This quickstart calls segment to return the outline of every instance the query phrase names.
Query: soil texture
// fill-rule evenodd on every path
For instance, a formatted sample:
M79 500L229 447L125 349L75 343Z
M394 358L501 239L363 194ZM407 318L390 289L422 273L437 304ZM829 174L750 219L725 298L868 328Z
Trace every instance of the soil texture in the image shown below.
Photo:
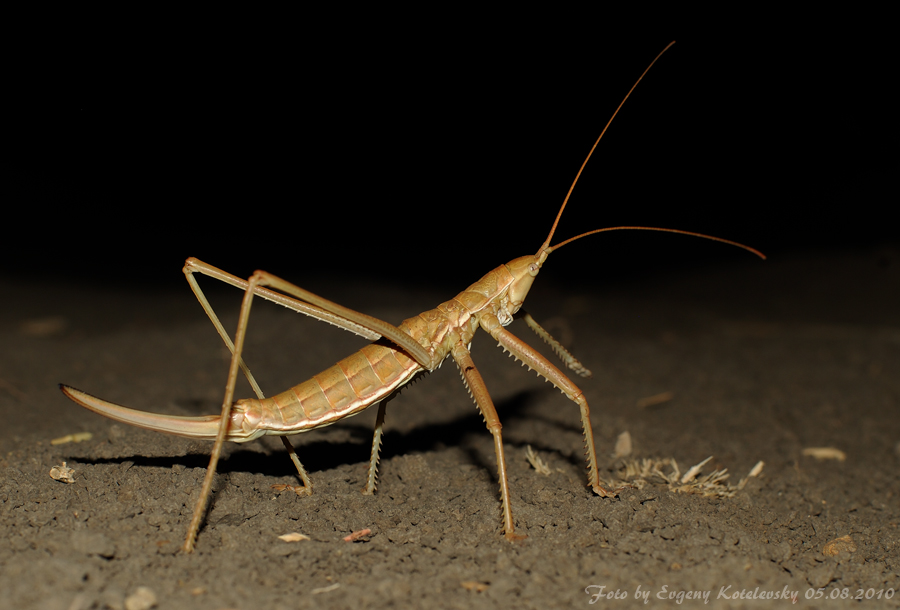
M68 402L56 387L61 382L136 409L185 415L219 412L229 354L186 287L181 292L85 289L66 285L6 283L2 292L16 298L0 315L0 416L0 607L55 610L148 607L197 609L422 607L491 608L627 607L647 593L647 606L768 607L787 592L808 608L897 606L900 574L900 252L887 248L736 263L612 286L557 286L539 277L526 307L594 373L592 379L575 378L590 403L602 478L612 482L627 460L674 459L681 472L711 456L701 475L727 468L733 486L763 460L762 472L731 497L676 493L658 476L602 499L588 489L578 407L502 353L483 332L471 349L501 416L516 531L528 537L512 544L503 538L493 442L451 362L405 390L388 407L378 492L371 497L362 494L376 410L294 438L300 458L311 473L315 492L307 498L272 486L297 483L293 468L277 438L226 447L195 554L179 551L206 467L211 443L166 436L114 423ZM252 314L245 359L268 394L303 381L366 343L358 337L259 301ZM317 289L323 296L394 323L450 298L465 286L449 286L445 292L355 283ZM211 298L228 329L234 328L241 293L209 287ZM509 329L555 359L522 322L515 322ZM633 439L631 455L612 455L623 431ZM49 471L64 464L73 471L71 484L51 478ZM538 472L525 457L529 446L550 472ZM89 432L89 440L53 444L51 440ZM293 532L307 538L290 542L278 538ZM252 395L245 382L237 394Z

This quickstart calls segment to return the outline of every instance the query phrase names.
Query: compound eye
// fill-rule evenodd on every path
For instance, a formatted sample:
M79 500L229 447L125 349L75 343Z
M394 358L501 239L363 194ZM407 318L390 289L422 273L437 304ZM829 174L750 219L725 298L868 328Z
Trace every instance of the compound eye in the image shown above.
M540 269L540 265L536 263L531 263L529 266L529 274L533 277L537 275Z

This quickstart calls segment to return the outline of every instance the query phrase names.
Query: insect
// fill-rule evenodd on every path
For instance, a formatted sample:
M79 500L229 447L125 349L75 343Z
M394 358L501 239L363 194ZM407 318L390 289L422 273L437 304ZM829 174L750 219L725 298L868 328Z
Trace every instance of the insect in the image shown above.
M607 128L639 82L670 45L653 60L622 101L581 166L547 237L536 254L517 258L493 270L452 299L396 326L328 301L267 272L257 271L246 281L194 258L188 259L183 270L194 294L232 353L222 410L220 416L184 417L140 412L105 401L68 386L59 386L66 396L84 407L118 421L148 429L198 439L215 440L209 464L183 547L189 554L193 549L205 512L223 441L247 442L268 434L281 437L303 483L297 493L311 493L312 485L287 436L326 426L378 404L378 410L364 493L374 494L386 406L392 395L413 379L435 369L448 357L456 362L493 438L498 469L503 529L508 541L524 537L515 532L508 485L500 419L484 383L468 351L478 327L492 336L506 351L553 384L580 408L587 458L588 484L596 495L609 498L621 490L605 488L600 482L588 404L581 391L561 370L505 327L518 317L553 349L568 369L585 378L591 373L521 307L535 279L551 252L587 235L613 230L636 229L682 233L735 245L765 257L754 249L732 241L686 231L649 227L610 227L587 232L551 246L551 240L576 182ZM266 398L241 357L253 296L258 296L370 339L374 342L310 379L282 393ZM193 276L197 273L218 279L245 291L233 344ZM258 397L232 402L239 369L244 373Z

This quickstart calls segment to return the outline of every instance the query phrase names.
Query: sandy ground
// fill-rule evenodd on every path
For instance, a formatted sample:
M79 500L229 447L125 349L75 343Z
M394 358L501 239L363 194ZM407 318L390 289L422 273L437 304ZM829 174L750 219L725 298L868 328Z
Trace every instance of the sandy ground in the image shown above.
M304 498L271 487L296 482L278 439L227 446L206 524L193 556L179 552L211 444L137 430L86 412L58 393L59 381L135 408L180 414L210 414L219 409L228 356L188 290L137 292L5 283L3 293L17 295L0 320L0 473L0 608L139 608L138 587L148 588L161 608L570 607L631 606L637 594L649 594L648 607L701 606L687 594L708 595L709 607L769 607L777 604L758 599L790 592L803 604L822 608L897 606L900 583L900 252L882 249L743 263L591 291L538 284L527 305L595 374L580 383L591 406L602 477L611 481L627 458L611 456L618 434L629 431L634 446L631 458L674 458L682 471L712 455L703 473L727 467L734 485L762 459L764 471L731 498L674 493L658 477L605 500L587 489L577 408L479 337L472 350L503 420L514 515L523 543L508 543L501 535L495 461L490 437L450 363L405 391L389 407L378 495L361 495L375 411L297 438L298 453L312 474L316 493ZM268 305L255 307L246 359L270 394L304 379L364 344L349 334ZM439 292L359 285L320 291L329 297L394 323L449 298L458 287ZM234 326L238 293L214 295L229 329ZM838 448L847 459L818 459L802 454L807 447ZM48 472L64 462L74 470L74 484L55 481ZM51 444L51 439L86 431L93 436L82 443ZM525 458L529 445L550 468L542 475ZM670 391L672 400L640 408L639 400ZM519 322L511 330L535 345L540 342ZM302 533L310 540L284 543L278 535ZM342 538L365 528L372 532L354 543Z

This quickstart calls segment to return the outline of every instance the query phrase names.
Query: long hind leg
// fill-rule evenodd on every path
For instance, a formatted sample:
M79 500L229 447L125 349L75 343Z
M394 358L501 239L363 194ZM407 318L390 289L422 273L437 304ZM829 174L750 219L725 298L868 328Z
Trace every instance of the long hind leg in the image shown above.
M238 371L242 366L249 377L249 372L241 358L252 299L255 294L294 310L327 322L369 338L384 338L394 343L424 368L432 369L431 354L407 334L391 324L355 311L324 299L265 271L257 271L245 282L212 266L192 258L185 263L185 274L193 289L196 284L192 275L198 271L245 290L240 312L218 430L209 465L194 512L183 549L188 553L193 550L199 528L204 516L211 487L223 443L230 425L231 410ZM224 330L202 293L197 285L195 293L216 327L226 344L231 343ZM264 286L269 286L297 298L291 298L268 289ZM295 465L300 465L294 454Z
M248 283L219 269L210 266L195 259L188 259L183 270L192 291L230 352L234 355L235 351L234 344L193 275L196 270L214 278L235 285L246 284ZM299 495L308 495L312 493L312 485L308 474L299 459L294 448L286 436L279 436L297 471L299 477L303 484L301 488L291 487ZM260 400L266 397L242 357L239 362L240 367L255 393ZM273 301L279 304L293 309L288 302Z
M187 535L182 549L187 553L191 553L195 545L197 535L205 513L212 483L221 451L230 423L231 410L238 371L242 362L241 358L255 285L259 282L256 273L250 280L242 302L229 371L217 435L199 497L196 503ZM206 313L212 312L211 307Z

